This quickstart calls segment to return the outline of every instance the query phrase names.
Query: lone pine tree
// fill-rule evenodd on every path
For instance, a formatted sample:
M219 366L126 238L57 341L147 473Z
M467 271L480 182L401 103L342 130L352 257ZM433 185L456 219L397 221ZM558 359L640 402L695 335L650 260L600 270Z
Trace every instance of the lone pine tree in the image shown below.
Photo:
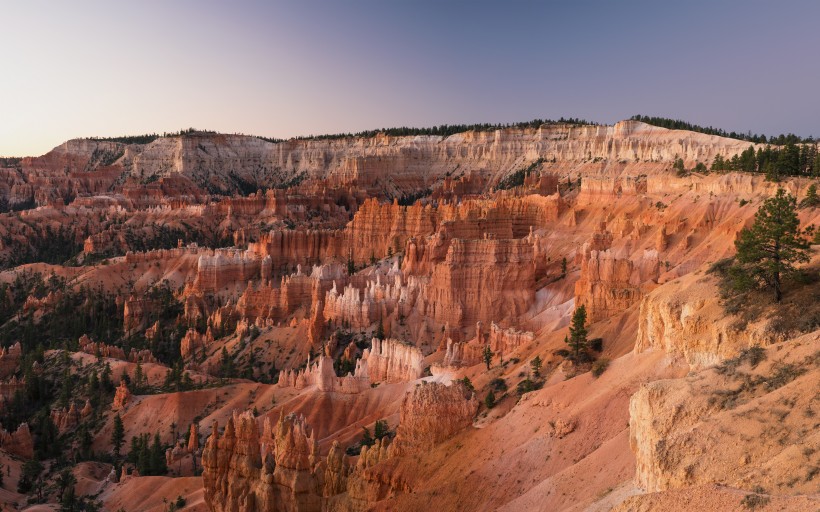
M794 263L808 261L808 242L803 238L799 220L796 213L796 199L781 188L777 192L775 196L765 200L755 216L755 220L752 226L741 231L735 243L738 263L751 279L773 291L776 303L782 300L782 279L795 271Z

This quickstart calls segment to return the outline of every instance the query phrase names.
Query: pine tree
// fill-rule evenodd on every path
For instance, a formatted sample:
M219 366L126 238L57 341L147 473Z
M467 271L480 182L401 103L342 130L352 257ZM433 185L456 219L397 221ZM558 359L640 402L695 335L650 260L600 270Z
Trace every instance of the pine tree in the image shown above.
M563 257L561 263L561 278L565 278L567 274L567 261L566 257Z
M389 426L386 420L377 420L374 426L374 436L376 440L381 439L389 435Z
M363 428L363 433L361 442L360 442L362 446L370 446L374 444L374 441L368 428L364 427Z
M817 193L817 187L815 184L811 184L807 189L806 196L800 203L800 208L809 207L813 207L820 206L820 198Z
M347 264L347 271L349 275L353 275L355 272L355 265L352 254L352 250L348 257Z
M487 409L491 409L495 407L496 404L495 397L494 393L492 389L490 389L487 394L485 398L485 404L487 408Z
M121 417L118 413L114 419L112 435L113 452L116 461L120 458L120 451L122 446L124 442L124 426Z
M488 372L490 369L493 355L494 355L489 345L486 345L483 351L483 359L486 365Z
M229 354L225 346L223 346L221 354L220 369L220 375L224 378L232 378L235 373L234 362L232 358Z
M165 451L161 443L159 433L154 434L153 442L150 449L150 470L152 475L165 475L167 472L167 468L165 456ZM147 438L146 443L147 445Z
M530 363L530 364L534 378L539 378L540 376L540 370L542 366L542 361L540 357L541 356L536 356Z
M384 340L385 338L385 332L383 322L381 318L380 317L377 327L375 335L375 339L376 338L380 340Z
M754 223L751 227L741 231L735 243L737 251L737 261L748 276L765 287L773 291L776 303L782 299L782 278L795 271L794 263L808 261L808 242L802 237L803 233L800 229L800 222L796 213L796 199L782 189L778 189L776 196L766 199L756 214Z
M134 394L140 394L143 390L143 380L145 379L141 363L138 359L134 373L134 376L132 384Z
M587 312L585 306L582 305L577 308L573 314L569 331L569 336L566 342L569 346L572 352L572 358L575 362L579 362L581 355L588 345L586 323Z

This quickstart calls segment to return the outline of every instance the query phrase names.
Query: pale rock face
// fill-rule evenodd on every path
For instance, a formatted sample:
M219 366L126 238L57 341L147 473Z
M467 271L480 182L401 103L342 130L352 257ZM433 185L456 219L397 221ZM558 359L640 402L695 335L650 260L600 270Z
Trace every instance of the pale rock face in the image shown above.
M301 371L283 370L279 375L278 386L283 387L290 387L300 390L311 386L321 391L354 394L361 392L364 388L369 387L369 383L349 374L343 377L337 377L333 365L333 360L323 354L318 357L315 362L308 361L307 367Z
M476 325L476 337L466 342L455 342L451 339L446 340L445 354L443 362L444 366L454 367L475 365L483 361L483 351L488 345L494 354L502 358L523 346L532 343L535 338L534 333L521 331L512 328L504 329L491 321L489 333L484 332L483 323L479 322Z
M199 257L196 278L194 284L194 289L199 292L212 293L223 289L236 283L246 283L250 280L257 279L261 276L262 263L263 259L249 252L232 249L216 249L213 256L203 255Z
M492 322L490 328L488 341L492 351L496 354L504 355L514 351L520 347L533 342L535 338L535 333L520 331L513 328L503 329L494 322Z
M585 306L587 311L587 319L590 323L599 321L625 310L640 300L642 296L641 284L657 281L660 271L659 257L657 250L644 250L637 260L633 260L625 250L612 249L613 235L607 228L606 224L602 224L600 229L583 247L577 257L581 266L580 277L575 286L576 307ZM630 222L624 231L631 232L633 228Z
M419 349L395 339L389 339L381 340L374 338L371 343L371 348L365 350L362 358L357 362L355 376L360 379L366 380L370 383L383 382L389 383L415 380L421 377L423 373L423 355Z
M380 191L395 197L427 187L438 180L445 180L454 168L471 169L463 184L470 185L463 191L445 188L449 193L485 191L507 174L539 158L577 164L602 159L624 166L646 162L662 162L667 165L680 156L689 168L697 162L711 162L717 154L729 158L750 146L747 142L682 131L668 130L633 121L623 121L612 126L545 125L539 128L498 130L490 132L467 132L446 137L424 136L353 138L334 140L292 140L279 143L270 143L253 137L218 134L197 134L181 137L164 137L147 144L125 144L77 139L66 142L42 157L22 159L21 166L27 180L20 180L14 170L0 169L0 192L14 205L34 199L40 205L84 195L104 194L127 175L141 182L159 179L142 190L129 190L127 195L132 201L143 202L152 192L194 195L203 190L237 191L235 177L273 189L299 176L325 181L333 187L356 186L375 192ZM236 204L237 212L260 207L281 212L279 202L258 197L254 204Z
M759 485L772 494L790 494L816 491L816 484L806 479L806 468L820 464L820 435L814 427L816 419L803 413L816 395L820 366L816 348L820 335L816 332L766 350L758 362L747 357L724 367L706 369L679 379L662 380L643 385L630 401L630 444L636 460L635 483L647 492L657 492L718 482L750 491Z
M697 272L683 277L659 287L644 297L641 303L637 337L634 350L637 354L651 348L659 349L674 357L682 357L692 368L701 368L718 363L724 359L735 356L740 350L756 345L765 346L777 341L776 335L766 329L765 324L740 325L737 317L725 313L720 302L720 294L714 277Z

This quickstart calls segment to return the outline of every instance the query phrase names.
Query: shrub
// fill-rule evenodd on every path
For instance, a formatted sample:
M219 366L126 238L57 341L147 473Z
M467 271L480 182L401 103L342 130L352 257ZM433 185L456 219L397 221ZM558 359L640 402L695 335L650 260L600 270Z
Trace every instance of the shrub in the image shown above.
M485 404L487 408L487 409L491 409L495 407L496 403L495 398L495 396L492 389L490 389L485 398Z
M610 361L608 358L603 358L594 362L591 369L592 375L597 378L607 369Z
M464 378L458 380L457 382L462 382L465 386L470 392L475 392L475 389L471 381L468 377L465 376Z
M494 378L489 384L494 391L504 393L508 388L506 382L503 378Z
M589 347L594 351L599 353L603 351L603 339L601 338L594 338L590 340L589 341Z
M517 392L519 396L532 391L539 389L543 386L543 382L538 381L534 381L530 379L525 379L518 383L517 388Z

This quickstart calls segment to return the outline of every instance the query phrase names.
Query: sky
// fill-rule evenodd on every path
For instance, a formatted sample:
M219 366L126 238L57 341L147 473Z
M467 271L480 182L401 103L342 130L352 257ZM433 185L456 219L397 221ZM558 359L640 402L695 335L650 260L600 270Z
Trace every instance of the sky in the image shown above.
M577 117L609 124L636 114L659 115L741 132L820 136L819 2L812 0L569 1L338 1L141 0L137 2L0 0L0 156L41 155L69 138L170 132L189 127L283 138L300 135L346 132L385 127L487 122L511 122L542 118Z

